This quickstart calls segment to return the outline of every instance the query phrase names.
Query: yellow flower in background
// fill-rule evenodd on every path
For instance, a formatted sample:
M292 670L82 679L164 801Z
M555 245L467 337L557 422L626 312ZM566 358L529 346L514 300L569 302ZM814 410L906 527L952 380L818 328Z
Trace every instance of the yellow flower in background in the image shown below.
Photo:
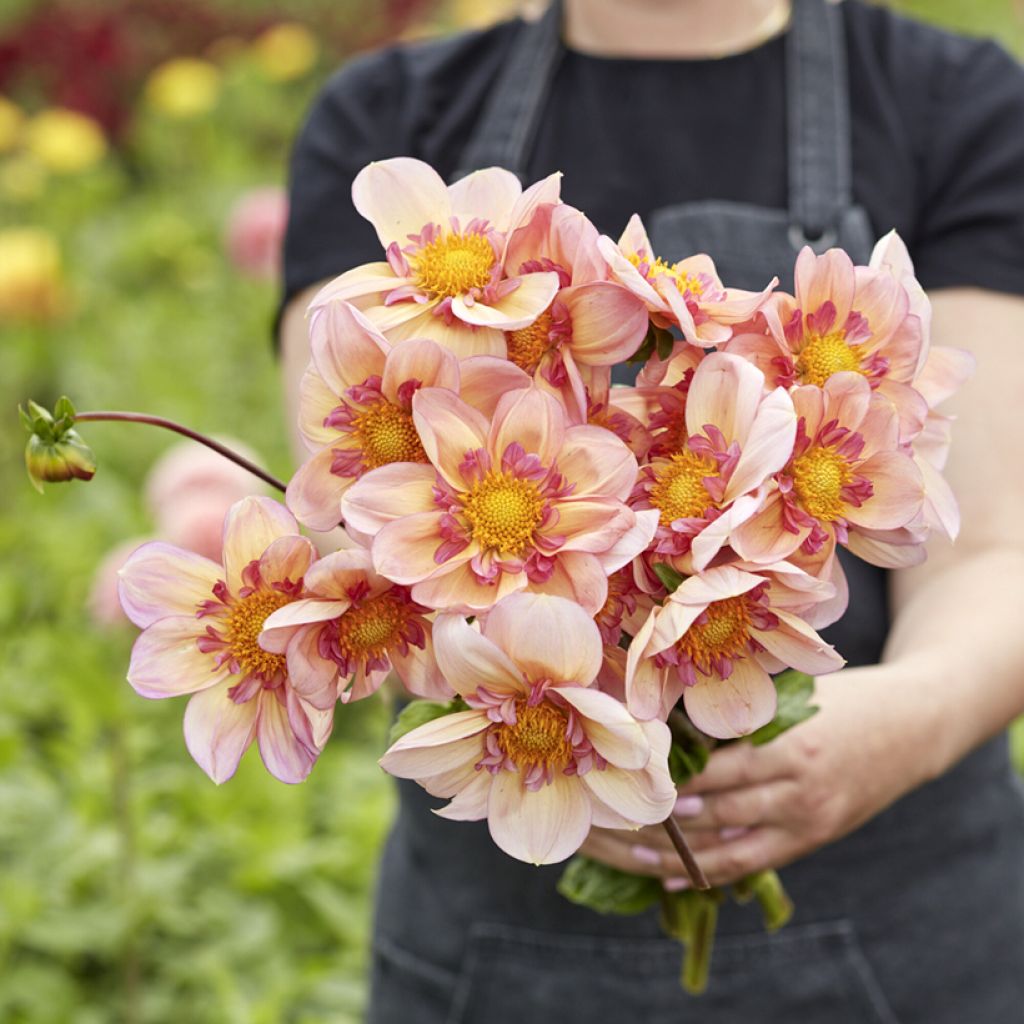
M209 112L217 103L221 85L220 73L216 66L207 61L195 58L177 58L169 61L157 67L150 76L146 86L146 98L152 107L167 116L177 119L189 119Z
M287 81L301 77L312 68L318 58L319 46L314 36L304 25L297 23L282 23L268 29L255 40L252 47L253 54L264 75L272 81Z
M8 152L16 147L20 141L24 120L24 115L19 107L0 94L0 153Z
M20 227L0 230L0 321L20 319L47 319L59 313L64 305L64 292L60 248L54 236L43 229L35 227Z
M518 13L522 5L515 0L453 0L450 7L452 19L458 27L473 28L489 25Z
M27 202L38 198L44 191L49 174L41 162L29 153L17 153L0 162L0 195L17 202Z
M77 173L93 167L103 159L107 150L107 143L102 129L96 121L85 115L68 109L54 108L42 112L31 119L25 130L26 149L46 168L57 173Z

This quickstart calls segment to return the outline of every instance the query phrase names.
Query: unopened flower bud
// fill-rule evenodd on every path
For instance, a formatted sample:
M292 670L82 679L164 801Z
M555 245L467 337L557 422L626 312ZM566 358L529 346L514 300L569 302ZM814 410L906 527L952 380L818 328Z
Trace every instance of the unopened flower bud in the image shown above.
M27 412L19 408L22 421L30 435L25 452L26 467L33 486L42 493L44 482L59 482L73 479L90 480L96 472L96 462L93 453L73 427L75 420L74 407L65 396L57 402L54 415L30 400Z

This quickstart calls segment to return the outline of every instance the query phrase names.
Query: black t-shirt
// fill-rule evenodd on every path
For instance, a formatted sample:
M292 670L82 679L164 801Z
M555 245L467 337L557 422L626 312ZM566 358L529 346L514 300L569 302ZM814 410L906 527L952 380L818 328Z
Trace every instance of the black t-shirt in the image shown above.
M854 199L866 208L877 235L895 227L906 240L925 288L969 285L1024 295L1024 69L993 42L964 39L854 0L842 4L849 66ZM563 199L585 211L601 231L617 237L630 215L685 201L718 198L784 209L787 201L785 71L785 41L780 36L752 50L722 59L683 60L602 58L569 51L559 66L527 169L531 181L560 169ZM355 174L369 161L401 155L423 158L446 178L455 170L504 59L523 24L517 20L440 41L388 48L355 59L328 80L295 146L291 172L291 212L285 244L285 300L304 287L383 256L374 231L352 207L350 189Z

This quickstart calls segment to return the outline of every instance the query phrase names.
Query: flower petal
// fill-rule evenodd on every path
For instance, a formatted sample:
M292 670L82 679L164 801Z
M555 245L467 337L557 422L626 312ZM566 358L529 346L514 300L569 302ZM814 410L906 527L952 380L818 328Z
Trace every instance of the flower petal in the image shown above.
M280 503L265 497L254 496L245 498L231 506L225 519L223 547L225 578L229 591L235 593L241 584L242 572L249 563L260 558L273 541L282 536L299 534L299 526L292 514Z
M451 215L457 219L463 229L473 220L486 220L491 227L502 233L507 232L511 225L511 215L522 193L522 187L517 177L509 171L498 167L490 167L472 172L448 187Z
M784 389L776 388L760 403L747 436L740 441L741 454L726 488L724 500L729 501L757 488L770 476L783 468L792 454L796 432L797 418L793 403Z
M493 640L482 634L460 615L440 614L434 622L434 650L438 666L452 688L459 694L470 695L482 686L495 693L519 696L528 694L529 690L523 679L523 669Z
M481 355L461 360L459 367L461 379L458 391L460 398L488 418L492 417L501 397L508 392L532 386L532 378L517 366L506 359L493 356Z
M252 742L255 734L258 706L255 699L238 705L228 695L227 685L201 691L192 696L186 707L183 726L186 745L192 757L216 784L223 783L234 774L241 756Z
M557 458L563 446L566 430L566 419L564 409L558 401L537 387L510 392L499 401L490 428L487 447L493 458L500 461L508 445L518 443L529 454L536 454L543 466L550 466Z
M695 371L686 400L685 418L687 430L691 435L703 433L705 425L712 425L721 429L727 444L736 440L742 448L748 437L763 394L764 376L754 365L739 357L725 352L709 353L700 363Z
M696 684L685 688L684 701L687 713L695 725L707 735L721 739L730 739L747 735L771 720L775 713L777 696L771 678L752 657L743 657L734 661L732 671L727 680L716 676L699 676Z
M483 711L469 710L446 715L418 727L401 737L384 753L379 762L386 772L397 777L421 780L474 763L482 757L483 743L480 736L492 723Z
M339 476L331 472L335 452L330 448L324 448L304 462L288 482L285 499L288 508L298 521L314 531L328 531L337 526L341 520L341 499L356 478Z
M411 585L459 564L473 556L471 552L450 559L443 568L435 560L435 554L442 542L440 522L443 512L432 511L412 514L388 523L376 533L371 550L374 561L375 571L396 583Z
M386 399L394 405L402 405L398 390L407 381L417 381L419 386L446 388L453 391L458 391L460 375L458 359L451 351L430 340L424 339L409 339L396 344L385 359L382 382L382 391Z
M643 341L648 329L649 320L646 306L642 300L622 285L615 282L600 281L561 290L557 300L565 305L569 312L572 328L571 348L574 360L582 364L598 366L612 366L631 357Z
M826 674L842 667L846 661L801 618L773 606L773 611L779 620L778 628L763 630L752 629L751 633L768 651L787 666L812 675Z
M557 693L584 718L584 731L598 753L613 765L625 769L643 769L650 760L651 750L645 734L640 724L619 701L605 693L581 686L553 687L551 692Z
M421 161L404 156L371 163L362 169L353 181L352 198L356 210L374 226L381 243L385 250L393 241L405 246L411 234L419 234L427 224L448 225L451 209L448 190L443 180L432 167Z
M520 329L531 325L549 306L559 289L559 278L556 273L541 272L525 274L515 279L518 283L517 287L491 304L479 299L468 305L463 296L456 296L452 301L452 311L458 319L468 324L505 331Z
M296 784L306 779L317 757L299 739L292 727L285 705L277 697L274 691L262 690L258 696L260 706L256 727L256 737L263 762L270 774L283 783Z
M382 374L389 345L371 321L347 302L334 302L314 314L310 323L310 345L313 364L329 389L340 399L350 387L361 384L369 378Z
M162 698L205 690L226 680L232 673L227 665L216 666L214 654L200 652L197 641L205 629L193 616L171 616L160 619L150 625L139 635L133 646L127 678L132 687L143 697Z
M574 484L573 498L589 497L626 499L635 484L638 470L635 456L617 435L601 427L588 425L572 426L565 432L562 452L558 458L558 469L569 483Z
M212 560L163 542L153 541L142 545L133 552L118 572L118 594L125 613L134 624L143 629L167 615L194 615L197 607L212 597L212 589L222 574L223 569Z
M451 486L458 490L466 489L461 468L467 454L485 447L488 427L486 418L450 391L436 388L425 388L417 391L413 399L413 418L424 449L432 464Z
M660 823L670 816L678 795L666 771L658 775L642 771L626 770L609 765L605 770L592 770L582 777L583 782L600 802L636 825L651 825Z
M858 467L858 472L870 480L874 494L859 507L845 506L845 516L851 524L875 530L895 529L907 525L920 511L924 497L924 484L920 471L911 457L899 452L877 452Z

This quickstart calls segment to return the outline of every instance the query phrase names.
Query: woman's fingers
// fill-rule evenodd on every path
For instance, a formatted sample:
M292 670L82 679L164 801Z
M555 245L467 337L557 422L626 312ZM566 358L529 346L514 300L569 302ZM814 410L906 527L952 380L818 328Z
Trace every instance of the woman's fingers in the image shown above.
M724 790L746 788L775 779L787 777L792 774L784 740L777 740L772 743L756 747L747 742L730 743L713 751L704 770L679 789L682 795L703 795Z
M799 851L793 848L793 836L783 829L771 826L751 829L733 839L719 842L698 852L697 860L711 884L718 886L730 884L756 871L784 866L797 856Z
M681 825L695 833L710 830L717 833L721 830L783 824L789 817L788 809L794 801L797 791L797 783L791 780L776 780L763 784L705 794L701 800L701 807L685 818L677 817Z
M581 853L625 872L664 878L686 874L680 858L663 828L653 826L634 833L594 828L581 848ZM695 853L722 843L722 838L717 831L687 832L685 823L681 823L689 846Z

